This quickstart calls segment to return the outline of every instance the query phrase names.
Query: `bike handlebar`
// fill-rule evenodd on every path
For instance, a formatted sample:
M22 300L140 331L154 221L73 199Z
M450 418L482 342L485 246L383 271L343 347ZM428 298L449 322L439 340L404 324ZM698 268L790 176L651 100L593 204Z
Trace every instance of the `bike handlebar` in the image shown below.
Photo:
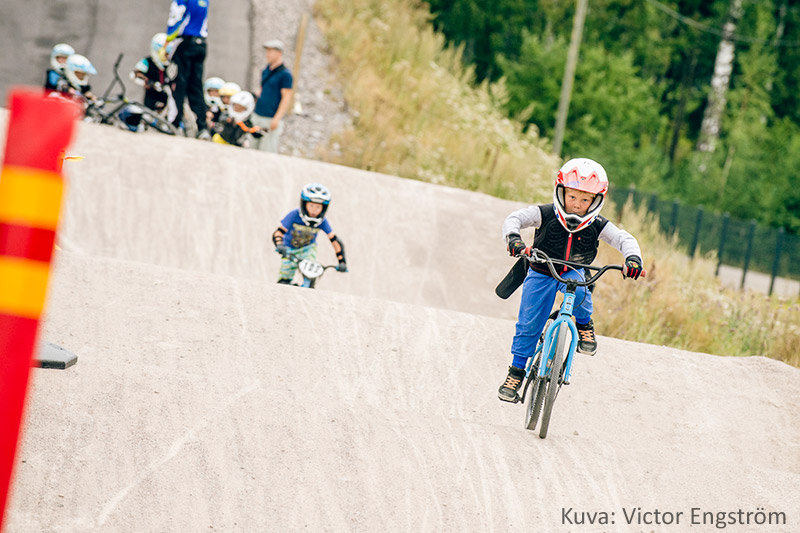
M577 286L585 287L590 285L597 281L602 275L611 270L616 270L624 272L624 267L620 265L606 265L602 267L593 266L570 261L550 258L545 252L536 248L527 247L521 255L529 262L542 263L546 263L553 277L558 281L564 283L573 283ZM583 269L597 271L597 273L589 277L583 281L563 278L557 273L554 264L564 265L576 269ZM646 271L643 270L641 274L642 278L646 275Z

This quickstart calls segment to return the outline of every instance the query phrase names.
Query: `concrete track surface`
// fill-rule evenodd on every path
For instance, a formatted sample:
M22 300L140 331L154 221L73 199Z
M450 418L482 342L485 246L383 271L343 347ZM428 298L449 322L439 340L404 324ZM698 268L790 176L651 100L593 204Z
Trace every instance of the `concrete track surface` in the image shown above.
M390 531L720 531L711 523L691 525L692 507L711 512L785 512L785 525L728 525L726 531L799 531L800 524L800 370L766 358L726 358L600 337L600 354L576 359L573 383L559 395L547 440L523 429L523 406L499 403L495 392L505 374L517 303L497 300L492 289L510 265L498 233L503 218L516 204L472 193L309 161L200 142L83 125L74 152L87 158L68 167L69 188L42 337L79 355L78 364L64 371L35 370L7 522L7 532ZM351 273L326 273L316 291L275 285L278 262L268 238L280 217L297 203L299 187L308 181L325 181L334 194L329 220L346 243ZM672 513L673 524L644 523L655 515L635 515L635 511ZM322 258L333 259L328 243L321 242ZM588 524L608 513L609 525Z

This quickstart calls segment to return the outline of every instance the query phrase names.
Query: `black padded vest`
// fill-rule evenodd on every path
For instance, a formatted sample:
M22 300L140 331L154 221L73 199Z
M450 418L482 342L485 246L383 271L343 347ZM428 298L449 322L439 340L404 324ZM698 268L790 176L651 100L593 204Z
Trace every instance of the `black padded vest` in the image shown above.
M552 203L539 206L542 216L542 224L540 228L536 229L533 246L543 251L552 258L568 260L590 265L596 256L599 243L599 236L608 220L599 215L589 226L578 232L570 233L564 228L558 220ZM530 266L536 271L547 275L551 275L547 264L534 263Z

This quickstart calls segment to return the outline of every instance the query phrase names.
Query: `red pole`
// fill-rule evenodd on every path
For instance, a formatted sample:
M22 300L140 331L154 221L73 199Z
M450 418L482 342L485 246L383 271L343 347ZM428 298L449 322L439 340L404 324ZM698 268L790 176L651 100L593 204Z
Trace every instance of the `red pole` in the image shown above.
M15 90L9 96L10 112L3 165L0 175L0 531L3 525L17 446L21 431L23 410L40 317L44 306L51 259L60 212L63 184L61 169L63 154L72 137L76 114L75 105L58 99L43 97L40 91Z

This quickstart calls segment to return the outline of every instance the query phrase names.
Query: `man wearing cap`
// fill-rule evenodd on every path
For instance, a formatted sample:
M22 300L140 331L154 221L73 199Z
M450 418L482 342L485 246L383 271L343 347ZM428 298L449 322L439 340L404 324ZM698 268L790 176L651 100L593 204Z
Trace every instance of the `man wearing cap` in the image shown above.
M206 109L203 90L203 70L206 57L206 44L209 0L172 0L170 7L166 43L174 41L178 43L172 59L178 68L176 83L173 95L177 108L177 115L172 122L176 127L180 125L183 115L184 98L188 97L189 105L196 117L199 138L206 140L210 138L206 122ZM166 44L158 53L166 60Z
M266 52L267 65L261 75L261 89L251 121L257 126L268 132L253 142L251 147L277 154L279 139L285 127L281 119L287 115L292 98L293 88L293 78L291 72L283 63L283 55L284 45L279 39L267 40L263 45Z

